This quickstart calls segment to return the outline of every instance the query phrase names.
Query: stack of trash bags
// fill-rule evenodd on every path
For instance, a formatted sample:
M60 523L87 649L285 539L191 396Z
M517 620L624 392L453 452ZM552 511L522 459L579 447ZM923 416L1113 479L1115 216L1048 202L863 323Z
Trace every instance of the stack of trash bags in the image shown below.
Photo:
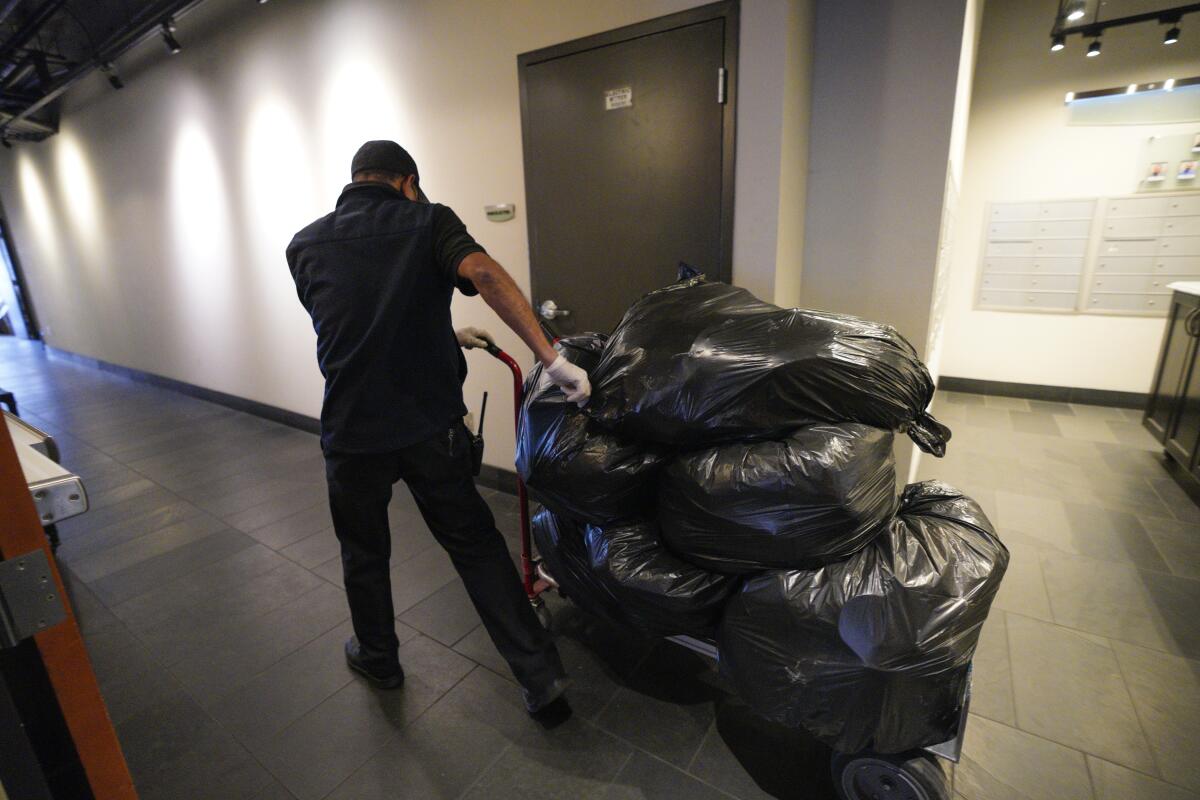
M569 402L537 366L527 378L518 434L516 467L541 508L533 518L533 538L551 576L574 602L598 616L657 635L689 635L717 641L722 670L751 707L770 719L806 730L839 751L901 752L953 738L977 639L1009 557L979 505L950 486L932 480L907 486L897 497L893 436L905 432L923 451L943 455L950 432L925 411L935 387L911 345L890 327L847 316L775 307L738 288L692 275L643 297L630 308L612 335L586 334L559 340L559 352L590 374L594 395L582 410Z

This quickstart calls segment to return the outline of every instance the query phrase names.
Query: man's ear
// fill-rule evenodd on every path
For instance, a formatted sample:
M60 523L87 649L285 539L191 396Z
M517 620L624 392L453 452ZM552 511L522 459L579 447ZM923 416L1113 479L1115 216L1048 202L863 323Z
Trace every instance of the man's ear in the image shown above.
M414 201L418 199L417 180L417 176L415 174L405 177L403 184L403 192L409 199Z

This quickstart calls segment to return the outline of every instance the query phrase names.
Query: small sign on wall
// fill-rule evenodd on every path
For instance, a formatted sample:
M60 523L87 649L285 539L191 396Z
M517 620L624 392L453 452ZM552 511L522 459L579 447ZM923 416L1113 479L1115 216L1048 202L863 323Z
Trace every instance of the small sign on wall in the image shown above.
M623 87L621 88L606 90L605 95L605 110L609 111L632 106L632 87Z
M1200 189L1197 183L1197 161L1200 154L1200 133L1149 137L1139 157L1141 174L1137 188L1137 192L1182 191Z
M504 204L495 204L485 205L485 215L488 221L493 222L505 222L513 219L515 212L515 204L506 203Z

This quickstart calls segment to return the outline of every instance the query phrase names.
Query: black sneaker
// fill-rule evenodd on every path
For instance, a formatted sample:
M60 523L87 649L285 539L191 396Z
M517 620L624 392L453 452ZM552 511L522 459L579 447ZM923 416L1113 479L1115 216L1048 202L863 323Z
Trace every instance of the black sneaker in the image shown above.
M530 717L548 730L566 722L572 716L572 710L565 697L565 693L570 685L570 680L566 678L558 678L544 691L534 693L527 689L522 689L525 705Z
M356 637L352 637L345 642L345 654L347 663L350 668L364 677L374 687L380 689L396 689L403 685L405 677L402 667L397 663L394 670L380 671L377 667L368 665L361 653L361 647Z
M536 710L528 712L531 718L547 730L555 728L569 720L573 712L565 696L561 696Z

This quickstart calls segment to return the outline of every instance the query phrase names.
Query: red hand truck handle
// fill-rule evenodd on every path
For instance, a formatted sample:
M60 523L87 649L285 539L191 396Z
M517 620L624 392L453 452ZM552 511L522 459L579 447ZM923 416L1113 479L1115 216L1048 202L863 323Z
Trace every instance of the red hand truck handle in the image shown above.
M525 485L518 474L517 481L517 491L521 522L521 559L523 587L530 600L534 600L539 594L535 586L535 573L532 555L528 501ZM523 375L519 364L510 356L494 344L489 343L485 348L488 353L508 366L513 376L514 398L514 430L519 429L520 411L523 394Z

